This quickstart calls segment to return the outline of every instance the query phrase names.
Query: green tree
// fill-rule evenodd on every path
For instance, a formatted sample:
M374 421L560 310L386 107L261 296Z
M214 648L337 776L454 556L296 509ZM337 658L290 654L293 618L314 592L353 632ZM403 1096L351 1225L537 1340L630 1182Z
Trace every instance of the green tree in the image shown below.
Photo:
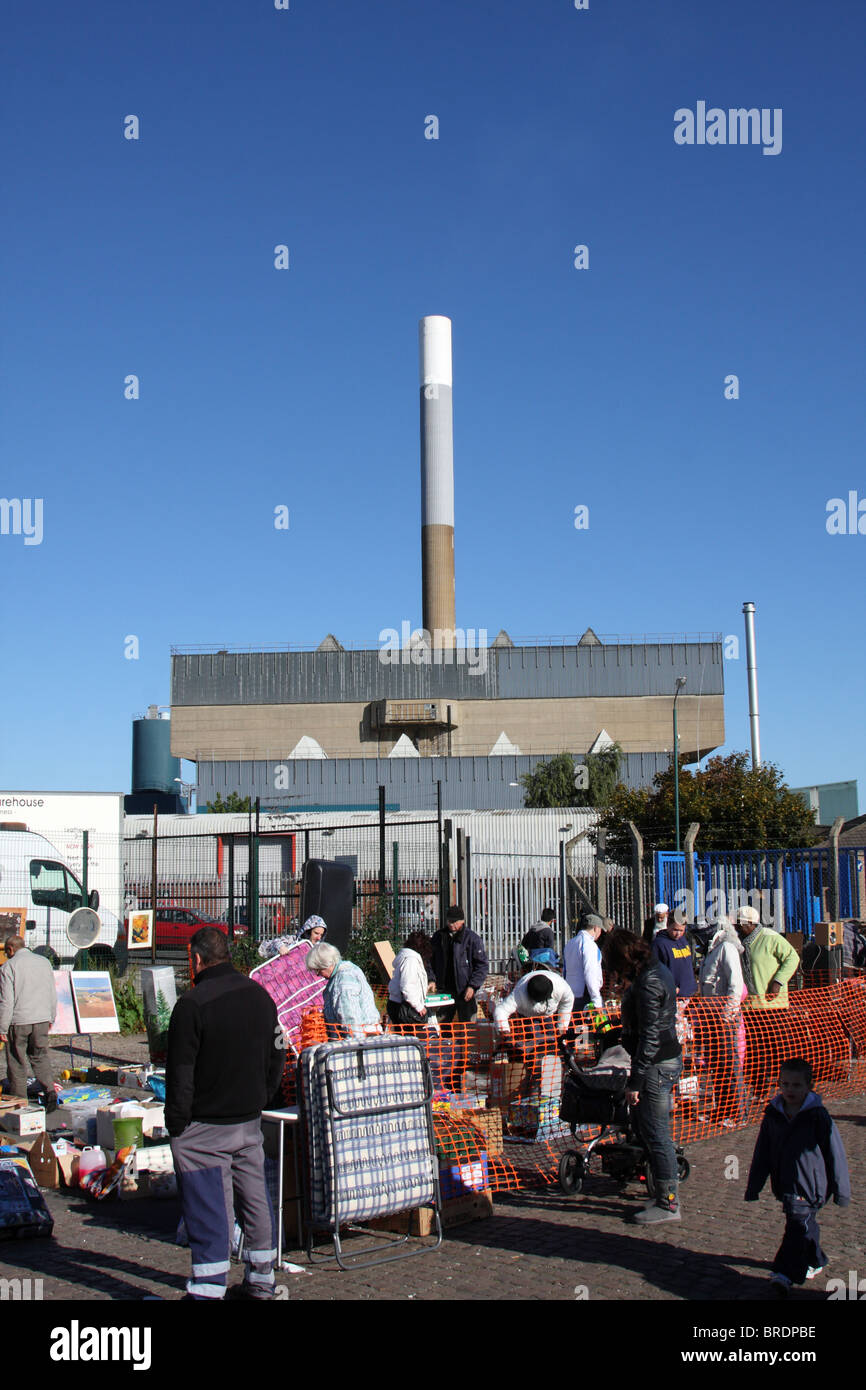
M373 944L378 941L388 941L393 949L397 949L392 900L389 896L378 898L376 905L365 914L361 926L351 932L344 958L359 966L373 987L380 987L380 981L373 953Z
M586 777L587 785L584 789L577 788L574 805L603 809L611 804L614 792L619 783L619 775L622 752L621 746L615 742L608 748L595 754L587 754L583 761L587 771Z
M786 786L781 770L770 762L754 770L748 752L710 758L704 768L693 773L680 764L679 782L681 834L692 820L701 823L698 845L702 849L774 850L810 846L820 838L808 808L798 795ZM642 835L647 850L675 848L675 810L674 769L672 765L654 778L654 789L629 790L620 783L598 825L607 831L607 854L622 863L630 862L631 847L626 822L632 820Z
M581 758L566 752L559 753L547 761L538 763L533 771L522 775L520 779L524 789L524 805L528 808L546 808L603 807L609 805L619 778L619 769L622 752L620 745L615 743L599 754L588 754ZM583 774L579 771L583 766L587 771Z
M578 794L575 785L575 761L571 754L563 752L544 762L538 763L534 770L522 775L520 779L524 789L524 807L530 808L575 807Z
M249 812L253 809L250 796L242 797L236 792L231 792L224 800L219 793L213 802L208 802L206 808L208 812L218 813Z

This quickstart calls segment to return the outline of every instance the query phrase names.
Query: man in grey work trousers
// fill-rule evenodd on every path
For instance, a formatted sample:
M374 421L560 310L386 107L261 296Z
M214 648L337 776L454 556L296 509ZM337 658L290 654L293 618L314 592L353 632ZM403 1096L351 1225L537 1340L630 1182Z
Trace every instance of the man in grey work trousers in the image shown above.
M185 1297L200 1301L219 1301L225 1297L230 1258L231 1214L234 1210L244 1234L245 1275L236 1295L254 1300L274 1297L275 1221L265 1179L260 1116L279 1088L285 1057L274 1001L261 986L235 970L229 959L227 937L216 928L204 927L189 942L195 984L176 1003L169 1025L165 1114L192 1258L192 1274Z

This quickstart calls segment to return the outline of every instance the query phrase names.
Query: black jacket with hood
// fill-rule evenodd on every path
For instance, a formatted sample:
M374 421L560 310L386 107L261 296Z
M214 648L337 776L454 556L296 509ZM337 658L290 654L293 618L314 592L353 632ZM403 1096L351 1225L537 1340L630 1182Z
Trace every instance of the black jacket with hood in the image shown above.
M659 962L653 961L640 972L635 981L622 997L622 1044L632 1057L632 1066L628 1086L639 1091L648 1068L661 1062L681 1058L681 1048L676 1035L676 987L670 971Z
M235 970L229 961L208 967L196 974L194 986L179 998L171 1014L168 1039L165 1120L170 1136L176 1137L193 1121L212 1124L239 1124L258 1118L278 1089L286 1058L274 1000L261 986Z

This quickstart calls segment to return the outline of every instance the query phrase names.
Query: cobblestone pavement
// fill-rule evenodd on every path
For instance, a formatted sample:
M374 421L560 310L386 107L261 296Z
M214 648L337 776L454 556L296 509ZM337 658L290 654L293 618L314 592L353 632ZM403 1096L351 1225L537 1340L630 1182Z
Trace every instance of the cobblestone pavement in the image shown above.
M781 1209L767 1189L758 1204L744 1205L742 1198L756 1132L754 1127L691 1146L692 1174L682 1190L683 1220L647 1232L626 1223L625 1215L641 1203L634 1185L623 1193L607 1178L590 1179L585 1195L568 1200L556 1189L497 1195L493 1217L447 1231L441 1249L374 1269L341 1272L332 1266L308 1271L305 1257L287 1252L306 1272L278 1276L290 1300L576 1300L750 1300L767 1296L767 1267L782 1233ZM173 1242L180 1208L176 1201L93 1202L80 1193L61 1191L45 1194L55 1220L54 1239L8 1242L0 1247L0 1278L42 1277L44 1300L137 1300L149 1295L172 1301L182 1296L189 1255ZM822 1236L832 1261L826 1273L794 1294L795 1301L827 1301L826 1278L866 1277L866 1185L866 1097L829 1104L848 1154L855 1197L847 1210L831 1206L821 1215ZM141 1056L130 1039L111 1039L112 1058ZM240 1280L240 1268L234 1268L229 1281Z

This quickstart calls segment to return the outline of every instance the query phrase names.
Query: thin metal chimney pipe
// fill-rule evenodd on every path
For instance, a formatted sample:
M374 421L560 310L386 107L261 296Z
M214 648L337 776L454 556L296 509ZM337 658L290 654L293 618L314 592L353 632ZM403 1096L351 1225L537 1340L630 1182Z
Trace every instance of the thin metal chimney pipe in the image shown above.
M422 522L422 591L423 623L434 647L450 648L455 647L454 516L451 320L442 316L427 316L419 324L421 440Z
M749 709L752 761L753 768L761 768L761 762L758 699L755 630L754 622L755 606L754 602L745 602L742 609L745 619L746 650L747 664Z

